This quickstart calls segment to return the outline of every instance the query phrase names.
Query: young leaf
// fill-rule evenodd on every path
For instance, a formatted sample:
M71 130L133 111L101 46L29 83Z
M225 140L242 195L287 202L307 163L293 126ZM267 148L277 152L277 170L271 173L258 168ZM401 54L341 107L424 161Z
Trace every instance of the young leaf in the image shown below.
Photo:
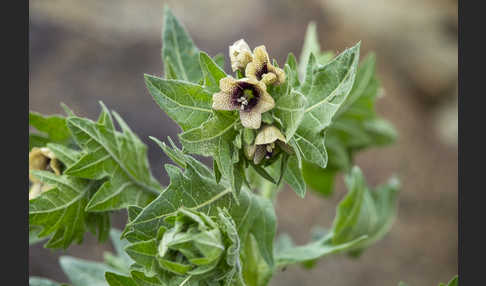
M56 115L48 116L44 116L36 112L31 111L29 114L29 125L33 127L38 130L42 134L29 134L29 151L34 147L44 147L47 143L52 142L66 144L69 140L71 136L68 129L66 125L66 120L64 117Z
M300 89L307 99L307 105L304 111L304 115L295 135L295 139L304 160L311 162L323 168L327 166L327 155L324 145L324 136L321 132L330 125L333 118L343 102L344 102L352 87L356 72L359 55L360 42L358 44L342 53L332 61L324 66L316 65L315 58L312 54L309 58L305 79Z
M109 272L106 272L105 274L105 278L109 285L110 286L138 286L132 278L125 276Z
M374 109L375 101L379 92L379 84L375 74L375 60L374 55L369 55L362 63L358 70L355 83L352 90L330 126L327 133L328 139L326 145L330 150L328 151L340 156L333 156L331 160L330 164L341 169L347 169L351 163L352 155L354 151L360 150L374 146L379 146L391 143L396 139L396 132L390 124L377 116Z
M328 155L325 146L325 135L320 133L314 133L299 127L300 129L294 134L295 144L297 151L301 155L303 160L313 163L323 168L327 167Z
M120 209L129 205L135 205L144 206L154 198L161 190L159 183L152 177L149 167L146 153L148 149L130 129L117 113L113 113L123 132L116 131L110 113L102 103L103 110L97 123L87 119L74 116L68 117L67 124L77 144L83 149L84 155L64 172L67 175L90 179L96 179L109 178L94 195L86 207L88 211L104 211Z
M277 266L282 267L286 265L306 262L309 261L324 257L324 256L335 253L342 252L350 249L366 239L366 235L357 238L351 241L339 244L332 243L332 236L328 235L321 239L316 241L311 242L305 245L299 246L288 246L282 250L276 253Z
M35 127L39 131L45 133L49 139L53 142L64 142L70 138L70 133L66 125L66 120L64 117L56 115L48 116L44 116L36 112L31 111L29 114L29 125Z
M337 171L336 169L332 168L328 165L325 169L320 167L317 165L304 161L303 164L302 172L305 182L311 189L324 196L329 196L332 194L334 187L334 182ZM331 154L329 157L332 158Z
M306 183L302 175L302 172L298 165L298 160L296 156L291 156L288 161L288 164L286 170L284 174L284 179L287 184L294 190L299 197L304 198L306 191Z
M156 277L147 277L143 272L137 271L131 271L131 276L138 286L156 286L163 285L160 280ZM177 285L181 286L181 284L173 284L173 285ZM166 285L170 285L172 284L164 284Z
M258 250L257 240L250 234L243 246L243 251L241 254L242 260L244 261L243 268L243 277L246 285L267 285L271 277L273 268L268 266Z
M364 240L348 250L358 254L369 246L383 237L389 230L395 217L396 212L399 183L396 178L392 178L385 184L378 187L374 190L369 190L367 186L363 175L358 167L353 167L345 182L349 191L345 198L338 205L336 216L334 220L332 230L333 235L332 244L342 244L353 240L364 235L368 237Z
M301 88L302 93L306 96L307 100L307 107L306 105L304 120L306 124L300 125L307 130L311 130L315 132L319 132L330 125L332 119L347 97L353 86L358 64L359 57L360 43L357 43L354 47L347 49L325 66L315 65L311 67L310 74L306 74L306 79Z
M145 75L145 82L148 90L160 108L184 130L198 127L203 123L208 120L212 112L212 95L210 91L197 84L184 81L159 78L154 76Z
M289 65L290 73L286 75L288 79L288 85L293 88L297 88L300 84L299 77L298 65L295 57L293 53L289 53L286 60L285 65L285 66Z
M207 121L200 126L190 130L186 131L179 136L184 147L188 152L205 156L212 156L218 151L218 147L221 141L226 142L225 144L230 144L236 134L235 127L239 119L231 114L221 113L216 113L216 116Z
M307 27L307 28L300 56L300 64L298 70L301 78L303 77L306 69L306 65L305 64L311 53L317 56L320 52L320 45L318 39L316 26L316 22L310 22Z
M225 58L223 54L221 53L219 53L213 57L213 60L223 71L225 67Z
M453 277L447 284L441 283L440 282L439 286L457 286L458 284L458 275L457 275Z
M162 50L162 61L169 60L173 71L165 71L166 74L174 74L178 79L198 83L201 78L201 71L198 63L199 51L183 26L178 21L169 8L165 5L162 38L163 45Z
M303 94L296 90L292 90L289 95L279 98L276 103L274 114L279 118L282 123L287 141L292 138L300 123L304 115L304 110L307 104L306 98Z
M204 85L205 89L211 92L219 92L219 80L227 76L223 69L204 52L200 52L199 56L199 60L204 80Z

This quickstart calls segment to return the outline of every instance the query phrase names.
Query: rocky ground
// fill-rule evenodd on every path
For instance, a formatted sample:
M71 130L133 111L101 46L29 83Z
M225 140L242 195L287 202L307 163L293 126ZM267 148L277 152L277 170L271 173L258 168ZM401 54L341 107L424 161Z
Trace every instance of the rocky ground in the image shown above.
M310 272L293 266L276 276L271 285L397 285L401 279L412 286L436 285L457 273L457 38L457 2L444 0L422 1L416 0L384 1L332 0L204 1L166 1L188 29L198 46L212 55L221 52L226 54L228 45L240 38L245 38L252 47L264 43L273 57L282 63L289 50L299 55L306 25L311 20L316 20L322 48L340 51L362 40L362 56L371 50L377 53L378 73L387 94L379 103L378 111L396 125L400 135L398 142L390 147L366 151L356 159L371 185L379 184L393 174L399 174L403 184L397 220L390 233L357 260L338 255L324 259ZM98 100L118 111L149 146L149 155L154 174L164 183L169 183L162 167L168 160L148 138L149 134L162 139L175 136L179 128L163 114L146 91L142 75L146 73L158 75L162 74L160 31L164 1L95 0L73 1L30 1L30 42L29 109L48 114L62 112L58 102L64 102L81 115L95 118L99 111ZM290 233L298 243L305 243L312 225L329 226L334 216L335 205L345 195L342 181L331 199L324 200L310 193L301 200L290 189L284 189L277 200L279 231ZM64 254L101 261L104 250L111 250L110 244L98 245L92 236L86 235L86 244L73 246L65 252L54 252L37 245L29 249L29 275L45 276L61 281L68 281L57 265L57 256ZM122 214L112 219L115 226L122 227L126 217Z

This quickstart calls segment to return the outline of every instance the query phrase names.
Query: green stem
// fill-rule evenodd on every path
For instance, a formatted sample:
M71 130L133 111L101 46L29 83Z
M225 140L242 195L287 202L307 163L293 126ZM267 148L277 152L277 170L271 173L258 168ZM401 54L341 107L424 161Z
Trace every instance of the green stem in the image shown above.
M276 197L277 190L278 188L272 183L265 180L264 180L261 187L260 192L261 196L262 196L269 199L273 202L275 201Z

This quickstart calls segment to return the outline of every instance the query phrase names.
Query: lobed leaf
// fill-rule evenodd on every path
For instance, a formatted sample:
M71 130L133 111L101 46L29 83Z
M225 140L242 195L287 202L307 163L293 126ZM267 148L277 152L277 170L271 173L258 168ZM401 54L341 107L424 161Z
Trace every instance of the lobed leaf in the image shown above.
M111 115L102 103L103 110L97 122L75 116L68 117L67 124L76 142L82 149L84 154L78 161L65 170L64 174L77 177L96 180L108 178L90 200L86 208L89 211L99 212L120 209L132 205L144 206L160 193L160 185L152 176L149 168L147 156L147 148L133 132L118 114L113 112L114 116L121 128L122 132L115 130Z

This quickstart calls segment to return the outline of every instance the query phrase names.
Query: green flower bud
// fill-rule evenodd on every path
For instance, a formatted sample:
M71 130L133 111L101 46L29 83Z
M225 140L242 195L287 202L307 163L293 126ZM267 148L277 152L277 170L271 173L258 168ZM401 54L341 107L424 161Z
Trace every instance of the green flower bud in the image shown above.
M158 247L158 261L162 269L178 275L196 275L207 274L216 268L224 255L225 249L223 234L216 222L208 216L202 213L182 208L178 210L175 215L168 217L167 221L172 227L168 229L163 235Z

